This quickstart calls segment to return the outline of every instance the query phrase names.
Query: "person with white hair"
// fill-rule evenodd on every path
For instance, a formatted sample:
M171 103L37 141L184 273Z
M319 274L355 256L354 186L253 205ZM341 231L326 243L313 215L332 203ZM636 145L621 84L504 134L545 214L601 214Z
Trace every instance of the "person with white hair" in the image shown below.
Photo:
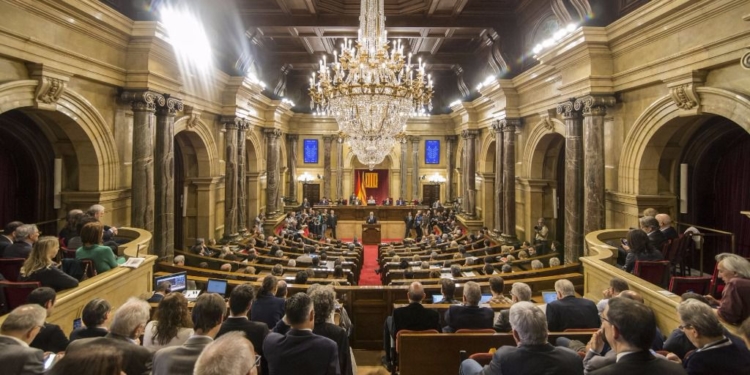
M596 305L593 301L583 298L576 298L574 285L568 279L560 279L555 284L555 290L557 294L557 300L547 304L546 311L548 325L550 332L561 332L567 329L574 328L597 328L601 325Z
M750 316L750 261L738 255L729 253L721 253L716 256L718 277L722 279L726 284L722 294L721 300L717 301L713 296L709 295L705 296L712 305L718 305L716 312L720 318L731 324L740 324Z
M145 347L140 346L139 337L145 332L145 328L150 317L150 305L144 300L136 298L131 298L119 307L115 313L107 335L103 337L81 339L71 342L65 353L71 353L77 351L84 351L93 346L104 346L113 348L121 355L124 372L128 375L139 375L150 372L152 367L153 352Z
M0 327L0 366L6 374L44 374L44 354L42 350L30 347L29 345L41 330L45 323L46 311L43 307L35 304L27 304L16 308L8 314Z
M548 337L547 324L544 312L533 303L524 301L514 304L510 309L509 316L513 337L518 345L514 346L506 345L496 350L489 365L483 367L471 358L462 362L460 368L460 375L474 375L527 374L570 375L583 373L583 364L578 354L567 348L554 346L548 343Z
M184 266L185 264L185 256L183 255L178 255L174 257L173 262L175 266Z
M14 232L14 243L6 247L2 255L5 258L28 258L32 250L33 245L39 240L40 233L35 224L24 224L16 228Z
M532 290L528 284L521 282L514 282L510 291L511 299L511 304L526 301L531 301ZM509 318L509 309L502 309L499 313L493 327L498 332L510 332L511 328Z
M206 346L198 358L195 367L193 375L254 375L258 374L260 364L261 356L256 356L253 345L250 341L246 340L244 332L238 331L234 331L223 335L210 344Z
M667 240L671 240L675 239L679 237L678 233L672 225L671 217L667 214L662 213L656 215L655 218L659 225L659 230L663 233Z
M98 204L93 204L88 210L86 214L91 217L95 218L100 223L105 214L105 206ZM108 241L112 240L114 236L118 235L118 229L113 226L107 226L102 223L103 227L103 237L104 241Z
M463 293L463 304L450 306L449 310L445 314L445 321L447 325L441 329L444 333L449 333L455 332L460 329L483 329L492 328L494 318L494 314L493 310L487 307L478 307L482 296L480 286L476 282L470 281L464 284Z

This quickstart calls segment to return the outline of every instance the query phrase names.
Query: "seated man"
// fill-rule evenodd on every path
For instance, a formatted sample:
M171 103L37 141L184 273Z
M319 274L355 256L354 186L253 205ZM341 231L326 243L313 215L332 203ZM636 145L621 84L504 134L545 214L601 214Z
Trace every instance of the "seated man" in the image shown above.
M242 332L230 332L206 346L196 362L193 374L198 375L256 375L260 373L259 369L261 356L256 356L253 345L247 340Z
M117 310L110 326L110 332L104 337L81 339L72 342L65 353L71 353L75 351L86 350L92 346L103 346L113 348L121 355L123 372L128 375L140 375L150 372L152 363L153 351L139 345L138 339L143 333L150 317L150 306L146 301L135 298L131 298Z
M171 283L168 281L163 281L158 283L151 297L146 302L153 303L159 303L166 295L170 293Z
M603 297L597 304L597 308L600 314L603 312L609 299L614 297L618 295L622 292L630 289L626 281L617 277L615 277L610 280L609 287L602 292Z
M462 303L454 298L456 289L455 282L451 279L445 278L440 279L441 288L442 300L438 302L433 303L450 304L457 304Z
M337 344L333 340L312 333L314 327L315 317L312 300L304 293L297 293L287 300L285 310L285 319L292 328L284 335L273 332L268 335L264 341L263 348L268 365L270 374L295 374L324 375L340 375Z
M367 200L367 205L376 205L376 201L373 196L370 196Z
M489 279L490 290L493 296L488 303L493 304L509 304L513 303L511 299L509 299L503 295L504 287L504 279L499 276L494 276Z
M528 284L520 282L516 282L512 284L512 288L510 293L511 297L511 303L513 304L525 301L531 301L532 291ZM509 318L509 309L504 309L500 311L493 327L497 332L510 332L511 328Z
M56 353L65 351L69 343L67 336L58 325L45 322L35 339L31 342L30 346L48 352ZM53 312L56 300L56 293L53 288L45 287L41 287L32 291L27 298L29 304L36 304L46 309L47 313L47 317L51 316Z
M439 315L437 311L425 308L422 305L425 295L424 289L421 283L414 282L410 284L407 294L409 301L409 305L394 309L392 317L387 318L384 325L384 348L385 352L384 365L389 368L392 359L391 354L391 341L396 339L399 331L404 329L409 330L427 330L434 329L439 332L441 328L439 324Z
M547 305L546 312L549 332L561 332L567 329L574 328L598 328L600 325L600 321L597 308L593 301L583 298L576 298L574 286L568 279L560 279L555 284L555 290L557 294L557 300Z
M33 246L39 238L40 232L34 224L25 224L17 227L14 232L14 243L6 247L3 253L3 258L28 258L31 252Z
M251 342L257 353L261 357L264 355L262 349L263 341L269 332L269 328L264 323L249 321L248 316L255 294L253 286L249 284L243 284L234 288L230 295L229 303L230 313L229 317L225 320L216 336L218 342L219 337L234 331L239 331L244 332L244 337ZM261 368L266 370L262 372L267 374L267 365L263 359ZM281 281L278 286L280 288L283 281ZM286 291L286 285L284 282L284 291ZM207 347L204 351L209 349Z
M442 332L449 333L455 332L460 329L487 329L493 327L494 313L492 309L485 307L479 307L478 305L481 299L481 290L479 285L475 282L469 281L464 285L463 294L463 305L459 305L451 306L445 314L445 319L447 326L443 327Z
M70 342L80 339L106 336L109 332L107 328L111 310L111 306L108 301L100 298L95 298L87 303L84 307L82 313L82 321L84 326L73 330L70 335Z
M0 327L0 366L5 374L19 374L28 375L44 373L44 351L29 346L45 323L46 313L45 309L35 304L27 304L16 308L8 314Z
M511 307L509 316L513 336L518 346L502 346L496 350L490 363L483 368L476 361L469 359L463 361L460 367L460 375L536 374L559 375L578 375L583 373L583 367L582 362L578 354L567 348L553 346L547 342L548 335L546 319L543 311L531 302L518 302Z

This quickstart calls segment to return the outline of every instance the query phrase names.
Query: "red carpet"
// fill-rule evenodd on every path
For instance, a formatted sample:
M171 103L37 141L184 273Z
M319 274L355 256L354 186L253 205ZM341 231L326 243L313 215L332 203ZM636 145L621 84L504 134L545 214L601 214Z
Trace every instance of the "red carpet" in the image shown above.
M378 245L364 245L364 255L363 266L360 274L359 285L363 286L370 285L381 285L380 276L374 272L378 267ZM396 240L389 240L382 240L382 242L390 242Z

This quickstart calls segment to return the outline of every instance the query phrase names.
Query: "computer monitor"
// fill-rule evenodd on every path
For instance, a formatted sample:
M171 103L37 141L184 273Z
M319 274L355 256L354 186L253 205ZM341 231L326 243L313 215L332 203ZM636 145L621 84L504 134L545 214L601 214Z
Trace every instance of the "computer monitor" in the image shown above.
M162 282L166 281L170 282L171 287L170 288L170 292L181 292L185 290L187 286L187 275L186 271L182 271L184 272L180 272L162 276L156 276L154 279L154 288Z
M542 295L545 303L550 303L556 300L557 300L557 293L554 291L542 291Z
M208 281L207 288L206 292L211 293L215 293L225 297L227 288L227 280L219 279L209 279Z

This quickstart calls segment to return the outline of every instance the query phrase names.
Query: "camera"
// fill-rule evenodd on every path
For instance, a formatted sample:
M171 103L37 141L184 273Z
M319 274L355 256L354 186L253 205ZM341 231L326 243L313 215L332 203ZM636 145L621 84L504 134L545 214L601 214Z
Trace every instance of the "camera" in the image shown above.
M537 225L535 226L534 227L534 228L536 231L540 231L541 229L541 227Z

